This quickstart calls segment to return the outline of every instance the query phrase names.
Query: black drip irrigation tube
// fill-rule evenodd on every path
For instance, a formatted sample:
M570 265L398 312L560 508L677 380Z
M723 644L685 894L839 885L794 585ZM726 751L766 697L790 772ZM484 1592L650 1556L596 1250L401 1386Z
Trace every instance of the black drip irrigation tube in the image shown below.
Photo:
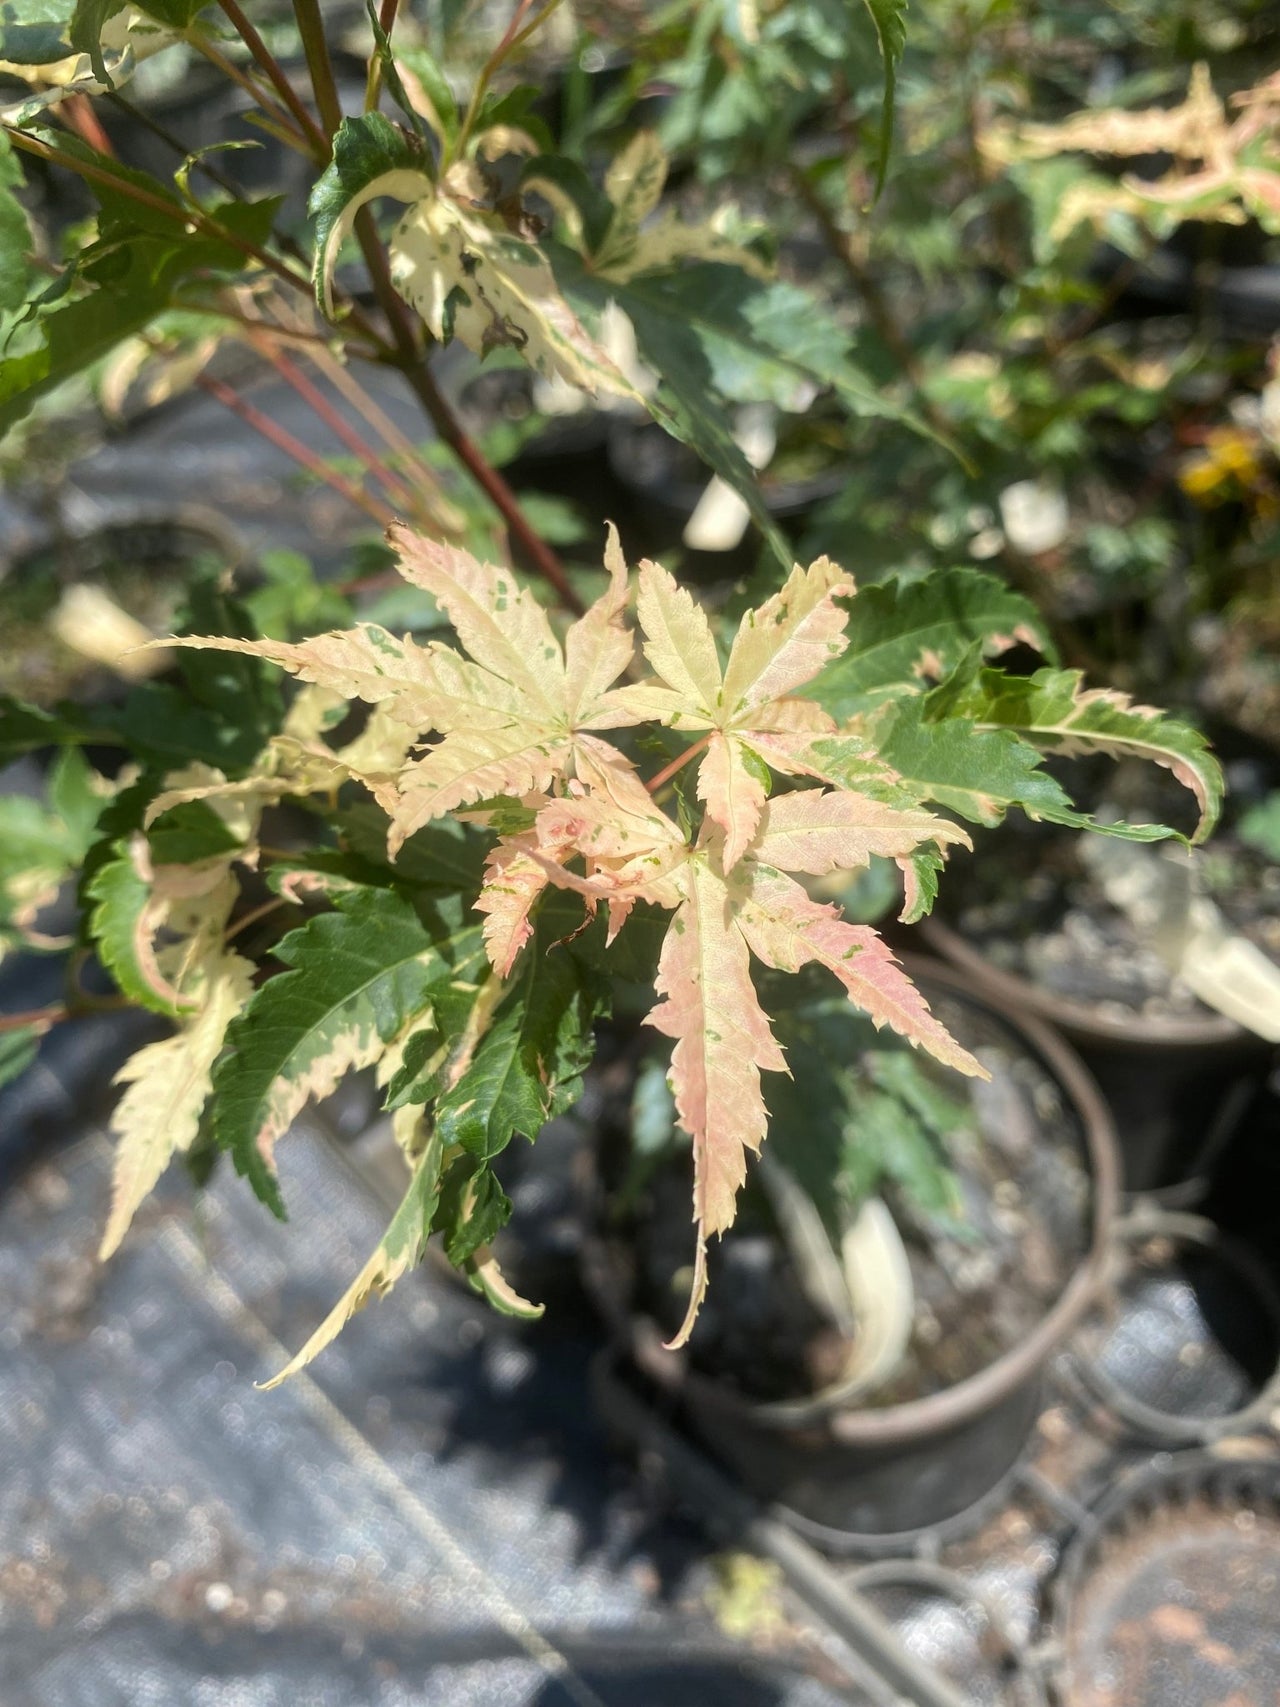
M882 1707L909 1701L916 1707L974 1707L971 1697L909 1653L890 1624L855 1587L848 1586L822 1556L781 1519L728 1480L630 1389L607 1356L595 1370L595 1395L604 1421L643 1457L652 1454L659 1459L674 1491L698 1513L709 1531L774 1561L803 1603L847 1646L858 1662L854 1680Z

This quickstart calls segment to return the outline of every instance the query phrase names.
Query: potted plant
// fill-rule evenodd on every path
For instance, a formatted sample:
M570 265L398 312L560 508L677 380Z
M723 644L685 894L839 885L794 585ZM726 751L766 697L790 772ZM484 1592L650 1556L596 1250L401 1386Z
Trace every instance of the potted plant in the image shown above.
M634 1104L603 1120L584 1273L589 1290L639 1370L694 1431L757 1494L827 1551L850 1552L909 1546L918 1535L949 1535L992 1506L1015 1469L1042 1401L1041 1370L1094 1297L1116 1206L1119 1167L1111 1118L1085 1070L1048 1028L987 1009L961 975L914 956L905 963L939 1015L992 1075L966 1084L815 990L775 992L791 1076L769 1083L770 1142L746 1187L738 1220L712 1253L709 1300L684 1352L674 1356L661 1343L676 1323L689 1261L682 1190L688 1157L658 1060L650 1058L637 1076Z
M796 566L726 423L731 404L775 402L780 373L892 416L851 367L843 325L816 293L774 280L710 232L651 219L666 155L643 131L597 180L530 119L531 94L498 84L545 17L521 5L484 63L456 87L391 3L371 22L365 111L344 115L317 0L295 0L294 19L312 90L301 95L240 5L222 0L235 58L197 3L156 0L109 15L80 5L32 33L5 23L0 59L29 66L33 92L8 109L2 216L20 231L25 209L11 186L18 158L80 176L99 204L52 291L26 262L4 275L22 313L0 364L0 427L58 403L58 389L115 346L164 322L167 351L190 335L244 338L298 389L303 359L337 386L332 347L401 372L457 470L448 478L398 443L323 472L353 505L384 521L398 574L432 604L440 625L425 643L369 620L256 626L251 609L210 585L171 646L175 670L112 707L0 705L2 750L104 749L80 871L78 940L132 1001L172 1027L123 1068L108 1253L171 1156L226 1151L268 1207L283 1214L273 1152L298 1111L356 1068L375 1070L410 1171L386 1237L282 1377L318 1353L354 1311L398 1282L437 1235L449 1260L501 1309L538 1314L504 1279L493 1250L510 1207L500 1182L503 1151L573 1103L614 988L649 985L647 1023L670 1042L675 1117L691 1139L693 1222L686 1307L670 1343L689 1339L707 1286L709 1243L732 1226L741 1185L769 1130L764 1076L787 1073L773 997L751 968L820 974L864 1015L966 1079L989 1070L942 1022L880 937L810 887L884 857L901 872L908 923L929 912L947 855L1009 811L1149 842L1175 833L1160 824L1095 823L1043 765L1045 752L1085 749L1155 758L1195 792L1201 839L1220 812L1221 771L1196 731L1062 668L1034 605L972 568L864 587L828 557ZM574 579L450 408L430 357L447 342L516 355L543 379L621 398L691 446L746 505L775 564L767 586L728 624L713 618L661 563L630 564L614 531L589 582ZM164 183L104 150L87 100L124 81L137 54L176 42L234 69L272 127L313 169L310 278L300 270L275 197L247 200L183 159ZM653 383L636 384L591 329L609 306L627 317ZM73 987L66 1002L4 1018L14 1060L82 1004ZM206 387L268 437L279 430L213 370ZM1017 644L1048 660L1029 674L993 663ZM556 205L559 237L529 211L534 193ZM891 72L902 46L890 30L882 44Z
M1164 860L1156 850L1134 850L1121 862L1110 858L1103 844L1071 837L1048 826L1006 826L994 843L992 866L964 871L939 915L923 927L930 945L1011 1011L1036 1013L1072 1040L1098 1078L1116 1115L1128 1191L1158 1191L1187 1201L1204 1189L1216 1155L1230 1135L1251 1086L1260 1084L1280 1032L1280 924L1269 801L1258 765L1241 764L1228 828L1209 853L1190 863ZM1159 798L1149 778L1121 772L1112 780L1111 801Z

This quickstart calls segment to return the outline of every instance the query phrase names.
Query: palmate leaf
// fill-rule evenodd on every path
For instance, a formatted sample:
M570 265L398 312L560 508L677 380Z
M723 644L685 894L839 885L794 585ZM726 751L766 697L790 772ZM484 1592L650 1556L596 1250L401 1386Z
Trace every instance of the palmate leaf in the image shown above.
M267 1386L275 1386L309 1362L371 1298L383 1296L422 1257L432 1230L441 1232L446 1254L501 1311L527 1317L542 1313L507 1285L488 1247L508 1218L511 1207L489 1164L517 1132L533 1139L544 1123L576 1102L593 1048L591 1027L605 1000L605 980L586 970L570 952L548 954L546 942L525 959L522 975L507 990L495 979L486 987L458 976L467 969L457 944L447 986L431 990L432 1012L403 1050L404 1066L392 1079L388 1092L397 1134L414 1170L406 1195L376 1251L346 1293L295 1358ZM476 959L478 932L467 936ZM419 1104L431 1097L435 1106L425 1111Z
M1034 604L997 578L974 569L962 568L935 572L923 580L905 583L895 580L864 587L851 602L846 649L805 691L841 722L892 697L920 692L959 665L973 646L989 657L1022 642L1053 660L1054 645Z
M481 175L458 165L437 185L428 151L377 113L344 119L334 140L334 160L317 184L309 206L317 222L316 287L322 311L332 315L332 275L339 249L362 206L382 196L411 204L390 238L391 273L398 289L440 341L456 338L481 356L498 347L512 348L545 378L560 378L593 394L601 389L635 399L632 386L582 325L559 288L549 262L537 246L514 234L498 215L483 208L488 191Z
M927 721L928 699L914 698L887 708L877 720L877 742L880 752L897 773L895 792L911 799L931 800L977 824L994 828L1014 806L1031 819L1102 832L1140 843L1174 838L1177 832L1165 826L1101 821L1076 809L1061 783L1044 768L1040 751L1012 730L983 727L969 717L949 716L935 722ZM936 875L916 865L916 881L927 885L924 896L930 906L936 895Z
M542 608L508 571L477 563L467 553L420 539L405 529L391 530L405 577L432 593L453 624L473 663L460 665L471 688L469 703L438 704L431 722L446 738L402 774L391 844L393 848L432 818L491 797L541 791L584 755L599 765L625 765L618 753L587 732L634 724L642 716L613 684L632 657L634 643L623 619L627 598L626 569L614 530L610 532L605 561L610 571L610 588L569 630L561 647Z
M272 952L290 969L266 982L231 1028L228 1053L215 1076L215 1136L263 1201L281 1217L284 1212L273 1165L274 1143L309 1099L329 1095L349 1069L373 1064L412 1018L429 1006L433 989L454 977L458 946L431 936L409 903L391 890L359 888L335 895L336 911L315 917L283 939Z
M670 158L656 131L638 131L607 169L602 194L576 163L554 155L531 160L522 175L522 187L538 191L563 214L576 246L582 250L595 277L623 283L644 273L669 271L683 260L720 261L737 265L759 276L768 276L758 259L722 233L718 219L735 211L729 206L707 222L691 220L684 211L673 208L657 213L670 168Z
M90 904L89 931L101 960L124 995L137 1004L167 1017L178 1018L184 1010L182 1000L163 978L156 963L154 939L163 917L153 906L152 876L144 837L137 835L116 842L112 855L101 863L85 889Z
M675 915L663 946L655 987L660 1000L646 1021L674 1041L670 1078L680 1122L694 1140L694 1216L698 1229L694 1279L686 1318L671 1344L675 1348L687 1341L707 1287L706 1240L732 1225L738 1192L745 1179L748 1152L758 1152L766 1134L767 1115L760 1084L760 1070L786 1071L785 1060L750 980L748 943L731 920L724 879L700 860L689 866L685 899Z
M852 581L836 566L822 558L806 570L796 567L779 593L743 616L723 674L706 614L663 568L647 562L641 567L637 605L645 637L645 654L656 673L657 682L622 691L629 704L673 728L711 731L707 751L698 772L698 795L706 804L708 815L725 833L725 869L732 869L755 833L768 792L768 773L760 759L785 772L813 773L802 755L816 736L834 731L834 723L816 706L790 696L842 650L846 615L836 596L852 591Z
M759 1150L767 1125L759 1072L787 1070L749 976L750 955L781 971L796 972L812 961L832 972L857 1008L963 1072L984 1072L930 1014L927 1005L872 929L847 924L834 907L819 905L776 865L809 875L865 866L875 853L906 859L921 845L967 840L961 831L929 815L844 791L802 790L771 801L763 809L751 842L731 872L725 872L722 834L707 817L697 845L690 846L641 790L633 810L614 819L621 802L606 795L553 802L540 812L536 832L558 853L571 838L588 865L584 878L548 857L543 864L551 881L616 906L645 898L676 911L661 948L656 986L661 999L648 1021L674 1041L671 1082L681 1123L694 1139L694 1209L698 1230L693 1291L685 1321L672 1344L682 1344L692 1329L706 1284L706 1239L730 1226L748 1155ZM666 662L672 677L704 678L710 661L677 642L688 638L686 631L666 631L677 654Z
M749 1152L758 1152L767 1132L767 1114L760 1081L761 1070L788 1070L748 973L750 954L777 970L794 973L812 961L834 974L858 1008L959 1071L985 1077L986 1071L930 1014L928 1005L873 929L846 924L834 907L816 903L791 879L749 857L727 878L714 859L692 858L686 870L684 898L664 942L656 987L662 999L647 1021L674 1040L671 1083L681 1124L694 1138L694 1216L698 1229L693 1288L685 1320L670 1345L679 1347L691 1333L706 1286L706 1239L731 1226Z
M454 626L471 659L439 640L422 648L370 625L297 643L209 638L185 639L168 644L249 654L281 665L306 681L383 705L388 715L415 729L445 736L424 757L410 762L400 776L389 843L393 853L420 828L445 814L490 798L542 790L586 756L599 765L626 766L622 756L588 732L636 723L643 714L632 707L624 692L610 687L632 657L633 641L623 618L628 595L625 564L612 531L606 551L610 588L568 632L562 646L541 607L508 570L480 563L464 551L424 539L397 525L390 533L406 579L432 593Z
M1032 819L1069 822L1073 804L1060 783L1043 768L1041 754L1012 731L981 731L971 718L951 717L935 722L927 721L925 700L919 697L902 701L881 713L876 724L876 748L897 774L899 788L908 799L931 800L973 822L990 828L1000 823L1010 807L1019 807ZM828 743L817 743L820 754Z
M186 231L187 212L170 190L156 179L112 165L112 172L173 209L172 218L154 214L133 220L126 194L102 187L97 191L103 208L99 240L78 259L75 287L48 292L0 357L0 434L22 418L45 392L80 373L122 341L144 330L150 322L176 303L183 287L198 276L203 282L209 274L241 274L245 257L232 241ZM268 237L279 202L275 197L252 203L223 203L209 210L211 216L242 237L260 244ZM73 152L75 139L60 139L60 147Z

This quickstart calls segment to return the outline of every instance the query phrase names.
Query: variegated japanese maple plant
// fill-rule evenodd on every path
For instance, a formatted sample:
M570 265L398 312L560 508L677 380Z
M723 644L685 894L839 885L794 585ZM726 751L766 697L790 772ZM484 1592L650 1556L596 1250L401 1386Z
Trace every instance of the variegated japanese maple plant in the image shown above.
M1142 755L1170 768L1198 797L1201 837L1220 810L1221 773L1195 731L1059 667L1033 604L974 568L856 587L856 564L791 561L729 422L737 402L797 408L820 388L851 412L902 422L905 410L858 371L847 328L814 293L777 279L721 218L699 226L660 209L667 156L647 131L629 137L597 186L531 111L532 93L496 86L543 18L521 0L496 47L445 72L392 0L372 9L365 112L344 116L317 0L293 0L296 43L312 87L306 99L238 3L42 0L36 24L0 5L0 76L26 75L32 92L7 107L0 163L0 431L41 422L89 373L117 401L141 373L167 394L194 377L250 425L297 446L207 364L225 341L244 343L339 430L359 469L306 466L383 525L403 578L433 603L430 640L357 619L341 588L308 586L294 606L198 586L182 638L160 642L166 675L105 706L0 704L0 753L59 748L46 812L28 797L0 798L0 946L51 950L42 905L78 873L74 969L94 954L121 994L172 1024L123 1067L107 1256L174 1155L226 1151L265 1203L283 1214L274 1150L302 1107L357 1069L374 1072L410 1171L404 1200L370 1260L288 1369L300 1367L422 1258L430 1238L500 1309L535 1312L501 1276L493 1248L511 1208L500 1182L503 1152L576 1102L616 982L653 984L649 1026L668 1040L675 1113L692 1141L693 1288L676 1344L688 1338L705 1288L707 1242L727 1229L787 1058L752 968L831 979L856 1009L962 1075L983 1070L940 1024L877 933L826 898L833 875L896 862L908 922L929 911L947 857L1011 809L1081 829L1092 825L1042 763L1046 753ZM630 568L612 531L588 606L515 494L456 418L430 359L447 341L526 362L540 378L647 411L739 492L780 564L737 620L723 626L659 563ZM88 103L116 93L138 58L174 48L231 71L273 136L313 165L311 276L297 268L298 234L279 231L280 197L246 200L200 155L185 156L168 184L118 159ZM98 199L97 219L65 235L68 262L29 259L17 159L80 175ZM467 478L450 482L359 388L346 364L364 359L402 374ZM73 975L65 1004L0 1019L0 1079L22 1064L48 1028L92 1004ZM371 448L319 396L321 378L355 406L388 448ZM902 50L901 4L870 0L890 72ZM1046 662L1029 675L990 662L1015 647ZM350 235L364 267L356 290L337 265ZM123 756L101 777L82 755L112 746ZM1102 826L1146 841L1175 833L1160 826Z
M786 1058L752 980L752 962L789 974L814 964L839 983L855 1007L963 1075L985 1070L939 1023L875 930L811 895L804 882L892 859L904 875L906 921L929 910L947 854L971 837L936 805L983 825L1013 806L1063 824L1089 824L1041 764L1040 749L1143 754L1169 766L1197 793L1206 830L1219 809L1218 769L1194 731L1052 667L1017 677L982 662L1017 640L1048 646L1032 606L972 570L857 594L852 576L826 559L793 570L777 593L744 614L723 651L707 614L661 565L644 562L633 579L611 531L602 596L562 632L513 573L399 527L390 535L403 576L435 597L457 639L421 645L369 623L296 643L208 636L179 644L263 658L305 683L257 762L234 782L199 764L170 777L133 835L93 881L98 942L123 984L163 997L181 1028L125 1067L115 1196L104 1247L112 1250L167 1158L194 1138L207 1097L217 1141L278 1212L274 1146L309 1097L326 1095L351 1068L375 1066L413 1177L384 1241L290 1369L323 1348L351 1313L413 1266L436 1230L448 1255L502 1309L534 1311L502 1280L491 1246L510 1209L497 1175L503 1149L575 1102L614 969L650 971L657 998L646 1022L672 1042L669 1084L693 1149L694 1282L678 1345L689 1336L706 1286L706 1241L730 1227L748 1163L768 1135L766 1075L787 1073ZM287 968L263 981L227 938L242 870L260 863L277 895L315 911L270 951ZM229 844L213 857L162 865L149 851L145 832L198 805L213 812ZM312 801L333 840L298 858L259 846L262 809L286 798ZM361 733L339 748L322 737L355 699L372 707ZM339 804L349 783L373 796L373 809ZM1143 840L1171 833L1157 826L1108 826ZM654 964L654 917L666 918Z

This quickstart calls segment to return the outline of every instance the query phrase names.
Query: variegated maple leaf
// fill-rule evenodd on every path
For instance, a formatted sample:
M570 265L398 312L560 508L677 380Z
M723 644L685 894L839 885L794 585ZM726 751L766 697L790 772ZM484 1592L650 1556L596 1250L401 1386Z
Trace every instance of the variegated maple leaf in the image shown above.
M853 593L853 579L824 557L806 569L796 566L781 590L742 618L723 671L706 613L666 570L648 561L641 565L637 600L646 656L658 679L621 692L627 704L676 730L708 730L696 788L710 819L724 831L724 869L732 870L754 835L768 794L768 765L784 774L824 776L809 751L814 741L835 731L834 719L812 702L793 695L843 650L847 613L836 601L838 595Z
M423 539L401 525L389 534L405 578L432 593L454 627L465 653L438 640L423 647L369 624L295 643L220 637L176 640L170 644L248 653L274 661L307 682L378 705L385 718L443 738L402 770L394 789L384 788L384 778L354 769L360 743L340 754L284 737L276 745L295 767L301 757L322 768L342 766L366 784L391 811L390 851L431 820L492 797L547 793L555 781L586 762L598 769L626 767L624 756L590 732L635 724L649 714L612 685L633 658L634 641L623 618L628 599L627 572L615 530L610 531L604 559L611 579L607 591L567 632L562 645L541 606L507 569L480 563L463 550Z
M611 210L609 220L593 245L577 202L553 179L533 169L523 180L524 190L536 190L559 211L574 246L582 253L592 274L623 284L646 273L668 271L685 259L735 264L759 277L768 277L768 270L756 255L733 240L724 227L741 218L731 204L720 209L707 221L692 220L683 209L658 210L670 169L670 158L656 132L640 131L606 170L603 192Z
M254 967L225 946L224 933L240 888L230 870L235 854L212 858L190 865L151 866L145 838L135 835L102 870L94 884L94 927L104 959L126 991L140 989L146 1005L169 1013L181 1026L175 1035L145 1046L128 1060L116 1080L127 1087L111 1116L110 1127L116 1139L111 1206L99 1253L104 1260L119 1247L137 1209L175 1155L191 1148L211 1086L212 1069L223 1047L227 1027L250 998ZM171 779L185 783L202 765ZM237 801L229 809L237 817L244 809Z
M104 1261L117 1250L138 1208L175 1155L187 1151L196 1137L202 1111L210 1093L212 1069L223 1047L227 1027L248 1001L252 989L253 965L234 953L213 951L185 979L185 993L194 998L194 1015L175 1035L150 1044L133 1055L117 1075L117 1082L127 1086L111 1117L110 1128L117 1141L114 1160L111 1206L99 1253Z
M696 842L688 842L634 778L610 778L605 787L574 792L540 810L533 831L521 838L520 856L557 884L606 901L621 914L641 898L675 910L660 956L656 987L660 999L647 1021L674 1041L671 1080L681 1123L692 1136L695 1162L694 1215L698 1230L693 1291L685 1320L671 1344L683 1345L692 1329L706 1285L706 1240L731 1226L749 1154L758 1152L768 1129L760 1072L788 1070L750 976L750 956L775 969L792 973L811 963L827 968L859 1009L963 1073L986 1077L983 1067L950 1036L874 930L845 921L835 906L815 902L786 871L814 875L865 867L873 855L905 860L923 844L969 843L963 830L922 810L898 808L848 790L804 789L761 805L753 836L732 869L727 869L724 834L708 813ZM586 875L565 868L569 849L584 857Z
M628 763L615 749L589 732L636 724L646 715L613 685L632 659L634 642L623 617L628 599L627 571L615 531L611 527L604 559L611 579L607 592L569 629L561 646L542 607L508 570L480 563L461 550L422 539L401 527L391 531L405 577L431 593L452 622L468 660L448 650L459 691L438 701L430 724L445 738L402 772L391 837L392 850L429 820L488 798L543 793L579 764L620 770Z

